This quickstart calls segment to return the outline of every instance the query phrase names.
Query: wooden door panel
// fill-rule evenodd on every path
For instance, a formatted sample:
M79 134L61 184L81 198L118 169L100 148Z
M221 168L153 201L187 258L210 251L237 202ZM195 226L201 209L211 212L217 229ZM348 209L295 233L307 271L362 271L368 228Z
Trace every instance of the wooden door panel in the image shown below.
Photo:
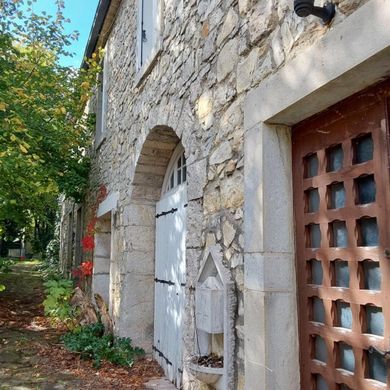
M156 204L156 246L155 251L156 255L155 272L155 324L154 337L155 357L164 370L166 376L180 388L182 378L182 329L184 310L185 270L185 258L186 204L187 198L186 183L173 189Z
M368 353L371 346L383 351L390 348L390 261L385 252L390 247L389 230L389 177L387 101L390 89L389 80L379 85L347 99L317 116L301 123L293 128L293 157L294 209L296 224L300 342L302 389L385 389L390 382L385 360L376 353Z

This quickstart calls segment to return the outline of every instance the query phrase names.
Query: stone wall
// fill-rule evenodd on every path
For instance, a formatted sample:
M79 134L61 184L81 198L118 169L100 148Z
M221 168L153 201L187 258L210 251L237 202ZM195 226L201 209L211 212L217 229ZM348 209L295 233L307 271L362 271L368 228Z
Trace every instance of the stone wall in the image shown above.
M123 0L107 43L108 61L108 83L107 132L106 139L94 153L91 180L91 195L102 184L106 185L110 193L119 192L119 197L115 230L115 254L112 281L114 297L112 311L114 315L116 330L120 335L128 335L128 321L139 308L128 296L138 288L129 278L135 266L132 262L132 238L136 235L138 244L147 246L153 239L153 227L145 227L140 234L140 225L133 222L138 218L149 222L153 216L154 195L145 206L134 211L134 180L142 148L152 130L165 125L180 139L185 149L188 166L187 278L190 282L194 280L206 247L217 244L223 249L225 265L231 268L236 283L238 298L236 326L238 346L236 353L238 390L243 388L244 379L243 256L243 201L244 195L243 172L243 103L247 92L259 84L305 48L321 38L328 30L315 17L299 18L292 11L293 0L165 0L162 34L162 49L149 73L136 85L136 40L137 12L134 0ZM345 0L338 2L337 15L332 25L336 25L367 1ZM193 298L188 290L187 304L186 349L190 352L193 347L193 333L191 317ZM138 273L147 275L152 271L139 266ZM147 346L147 326L144 337L137 340ZM150 309L152 302L143 302Z

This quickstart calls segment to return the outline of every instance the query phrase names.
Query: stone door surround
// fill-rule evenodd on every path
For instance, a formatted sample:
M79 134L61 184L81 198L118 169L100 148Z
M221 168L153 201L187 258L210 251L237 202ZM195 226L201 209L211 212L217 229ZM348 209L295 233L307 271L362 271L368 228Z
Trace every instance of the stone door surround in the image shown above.
M333 28L318 42L299 54L248 94L244 108L245 146L245 216L244 220L245 242L245 384L246 390L261 389L287 389L292 390L300 388L298 330L296 292L295 257L292 195L291 126L390 75L390 8L387 0L370 0L341 23Z

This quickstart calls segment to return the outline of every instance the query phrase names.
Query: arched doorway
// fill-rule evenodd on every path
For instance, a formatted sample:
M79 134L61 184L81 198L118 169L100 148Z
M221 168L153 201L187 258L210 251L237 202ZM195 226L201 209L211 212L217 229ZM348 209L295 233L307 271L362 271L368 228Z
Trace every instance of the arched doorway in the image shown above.
M162 189L161 198L156 205L156 232L155 255L155 300L154 323L154 348L155 357L162 367L170 380L180 387L182 374L182 332L185 298L186 269L185 254L187 191L186 179L187 173L186 162L183 146L179 142L170 160L165 176Z

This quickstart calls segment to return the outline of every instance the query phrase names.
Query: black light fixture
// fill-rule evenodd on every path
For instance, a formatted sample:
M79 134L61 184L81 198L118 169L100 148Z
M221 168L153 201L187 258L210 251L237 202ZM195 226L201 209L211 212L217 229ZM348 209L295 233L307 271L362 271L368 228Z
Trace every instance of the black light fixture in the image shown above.
M294 0L294 10L298 16L302 17L306 17L310 15L313 15L321 18L324 24L329 24L333 18L335 14L335 4L329 2L325 3L323 7L314 6L314 0Z

